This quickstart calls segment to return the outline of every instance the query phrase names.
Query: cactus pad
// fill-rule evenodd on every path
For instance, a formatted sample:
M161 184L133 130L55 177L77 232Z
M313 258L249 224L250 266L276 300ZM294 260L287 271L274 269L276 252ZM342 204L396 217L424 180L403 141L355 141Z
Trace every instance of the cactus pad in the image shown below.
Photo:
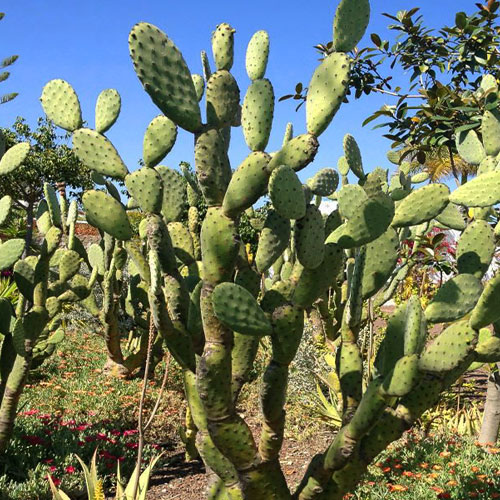
M362 297L365 300L373 296L386 282L396 265L398 256L399 239L394 229L390 227L382 235L373 241L367 244L366 251L364 269L362 280Z
M260 234L258 246L255 260L259 273L265 273L282 253L287 247L290 236L290 223L289 219L283 217L273 210L269 210L264 226Z
M59 79L49 81L44 87L40 99L45 113L48 119L52 120L56 125L70 132L74 131L82 126L82 120L80 104L76 93L71 85L66 81Z
M23 163L27 156L29 152L30 148L30 144L27 142L23 142L15 145L8 149L5 154L1 157L0 162L0 175L4 175L12 172L16 169Z
M205 82L202 76L198 74L192 74L192 79L198 101L201 101L202 98L204 93L205 87Z
M443 210L441 213L436 216L436 220L441 224L448 228L457 230L462 231L466 228L466 224L463 217L455 204L449 203Z
M249 291L237 284L226 282L216 286L212 295L212 301L215 314L220 321L233 330L245 335L258 335L258 336L271 334L272 330L271 324L260 307L255 299Z
M177 135L177 128L174 122L165 116L159 115L151 121L146 130L143 141L143 159L146 166L153 167L157 165L171 150L175 143Z
M113 89L104 89L99 95L96 103L95 114L95 128L98 133L103 134L111 128L111 127L116 121L119 115L121 108L121 97L117 90Z
M77 274L82 260L77 252L73 250L63 250L60 260L59 265L59 280L63 282L67 282Z
M494 109L485 111L482 119L481 130L484 148L487 155L496 156L500 151L500 116L497 110Z
M283 217L290 219L300 219L306 214L306 205L304 193L302 189L302 185L296 173L289 166L283 165L272 172L269 182L269 194L275 210Z
M252 151L263 151L267 146L271 130L274 111L274 93L272 85L270 81L266 79L260 79L252 82L246 93L242 107L241 122L246 143Z
M128 174L128 170L118 153L110 141L104 136L93 130L84 128L76 130L73 136L73 149L80 160L89 168L100 174L116 178L122 179Z
M178 259L185 264L189 265L195 261L193 242L191 235L187 227L180 222L172 222L168 224L168 230L171 238L175 253Z
M358 145L354 137L350 134L346 134L343 140L343 147L346 160L350 170L360 179L364 179L365 176L363 168L362 159L361 153Z
M481 294L482 290L482 286L480 280L471 274L461 274L449 280L441 286L425 310L425 315L428 321L432 323L456 321L466 315L473 309Z
M240 92L236 81L229 71L225 70L219 70L211 76L207 83L206 92L207 118L208 123L219 128L231 125L235 117L239 112L239 108Z
M170 39L158 28L148 23L138 23L132 29L129 38L129 47L135 70L145 89L159 109L176 124L188 131L195 132L201 127L201 115L198 100L190 72L181 53Z
M470 320L470 324L473 329L478 330L491 324L500 318L500 310L499 306L500 302L500 274L498 274L487 282L485 287L472 313Z
M474 130L469 130L467 131L463 131L457 134L456 139L456 144L458 152L465 161L473 165L479 165L486 155L484 148L477 134Z
M370 4L369 0L341 0L337 8L334 20L333 30L333 39L334 49L339 52L349 52L353 50L362 38L368 25L370 16Z
M269 36L267 32L263 30L254 33L247 47L246 56L246 69L248 76L251 80L256 80L264 78L268 60L269 52Z
M420 358L419 365L419 370L421 371L439 374L443 374L458 367L474 349L477 338L477 332L468 326L467 322L460 322L453 324L443 331L423 352Z
M88 259L92 269L97 269L98 275L104 276L106 270L105 265L104 253L102 248L98 244L92 243L89 247L87 251L88 255Z
M381 388L384 395L394 397L402 397L409 393L417 382L420 375L418 369L419 360L418 355L414 354L403 357L397 361L394 367L385 377Z
M477 278L481 278L488 269L495 251L495 240L494 231L486 221L480 220L472 222L465 230L462 234L458 242L456 251L457 265L459 273L467 273L475 275Z
M105 232L120 240L129 240L132 236L132 229L123 205L113 197L101 191L90 190L84 193L82 200L87 216L90 220L92 225L94 225Z
M294 234L295 246L298 260L305 268L314 269L320 265L324 256L324 245L325 235L323 218L318 208L314 205L307 205L306 213L303 218L297 220L295 224Z
M283 146L281 150L275 153L268 167L270 172L281 165L286 165L290 167L295 171L299 171L313 161L318 149L319 144L315 136L311 134L302 134L292 139Z
M48 210L50 216L51 224L60 228L62 227L61 211L60 207L55 190L52 185L48 183L44 183L44 193L47 204Z
M166 222L178 221L186 211L187 205L186 179L179 172L171 168L161 165L154 168L160 176L163 183L163 191L162 214Z
M337 196L339 213L345 218L349 219L355 216L355 215L362 203L366 203L368 196L363 188L357 184L347 184L338 192Z
M210 207L202 224L201 235L201 247L203 262L203 280L213 284L230 279L233 269L234 261L238 253L239 243L237 237L235 222L223 214L221 208L217 207Z
M24 239L15 238L6 241L0 244L0 272L11 267L20 259L24 251L25 247L25 243Z
M500 202L500 170L483 174L473 179L452 192L450 196L450 201L456 204L471 207L488 207L496 204Z
M236 170L233 175L228 186L223 202L223 210L226 215L230 217L234 217L253 205L260 197L265 190L268 182L269 176L266 168L270 160L270 156L263 152L254 152L249 155Z
M400 202L396 209L394 218L392 224L395 227L404 227L417 225L433 219L448 205L449 189L445 184L429 184L412 192Z
M348 56L342 53L336 52L327 56L316 69L309 84L306 105L306 113L307 129L309 133L318 136L327 128L343 101L349 84L350 68L350 60Z
M10 196L6 195L0 199L0 226L1 226L5 223L8 218L9 217L12 205L12 199Z
M158 172L153 168L143 167L125 177L125 184L129 193L134 199L142 210L147 213L159 213L162 207L163 195L163 187L162 178Z
M314 195L323 196L330 196L336 190L339 183L339 177L338 173L334 170L330 168L324 168L319 171L311 178L307 180L307 184L311 190Z
M234 37L235 29L226 23L221 23L216 28L212 35L212 50L217 70L230 70L233 64L234 48Z

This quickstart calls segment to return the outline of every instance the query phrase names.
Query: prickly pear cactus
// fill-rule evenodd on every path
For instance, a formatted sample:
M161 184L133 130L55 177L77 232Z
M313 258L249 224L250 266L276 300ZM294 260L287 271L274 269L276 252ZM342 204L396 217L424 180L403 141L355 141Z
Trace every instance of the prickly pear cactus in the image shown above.
M498 278L482 284L496 245L498 215L490 209L500 201L500 181L489 157L498 150L498 124L493 112L484 119L481 133L457 134L457 149L468 162L485 165L476 179L450 193L447 185L427 183L427 175L412 176L406 164L388 181L388 171L363 164L362 149L349 133L344 139L344 154L335 169L323 167L303 185L296 173L313 162L319 146L318 138L327 128L343 102L349 85L351 62L348 52L354 49L365 33L370 11L369 1L342 0L335 14L333 51L320 63L311 77L306 104L306 133L294 137L290 124L277 151L264 151L275 139L272 132L275 96L265 68L272 63L268 33L259 30L251 39L246 53L247 89L242 93L233 75L235 30L227 23L218 24L211 38L215 72L205 51L201 55L203 76L192 74L178 47L162 30L146 22L135 25L129 36L130 55L141 84L163 114L153 118L144 135L143 167L130 170L103 132L115 121L120 102L111 91L98 99L96 129L81 128L80 109L75 91L59 80L48 83L41 97L44 108L54 121L72 132L75 152L100 177L100 187L83 195L87 221L101 231L103 242L90 248L85 257L92 268L92 281L104 288L103 320L110 339L116 339L117 287L125 265L131 278L125 302L126 311L139 324L152 320L157 333L154 346L167 348L182 368L189 413L189 432L183 432L183 439L196 437L196 447L212 478L208 499L342 499L360 479L368 464L392 441L399 437L471 363L497 361L499 332L480 341L479 329L497 321ZM286 424L285 408L289 367L301 342L306 318L318 317L335 354L342 405L342 426L327 449L312 460L295 492L291 491L278 461ZM389 319L380 349L366 358L364 328L373 318L374 306L386 303L411 269L422 239L432 228L445 226L461 232L457 264L453 273L424 311L417 296L400 306ZM241 388L248 380L260 343L261 337L270 337L271 356L262 378L261 400L262 426L258 442L236 409ZM158 165L175 145L178 126L194 135L195 174ZM253 207L267 194L271 200L265 221L255 227L260 233L255 257L241 244L237 225L244 216L252 222ZM233 171L228 153L233 130L240 126L250 153ZM25 277L26 293L38 295L31 261L18 266L18 275ZM74 274L74 254L64 254L58 264L63 278ZM45 225L56 219L50 196L39 217ZM427 343L428 324L447 323L443 333ZM123 180L131 200L125 204L110 179ZM338 201L338 208L327 215L322 213L322 198ZM137 235L129 222L133 211L139 210L142 218ZM14 336L21 352L23 327L21 323ZM412 253L402 254L403 241L414 242Z

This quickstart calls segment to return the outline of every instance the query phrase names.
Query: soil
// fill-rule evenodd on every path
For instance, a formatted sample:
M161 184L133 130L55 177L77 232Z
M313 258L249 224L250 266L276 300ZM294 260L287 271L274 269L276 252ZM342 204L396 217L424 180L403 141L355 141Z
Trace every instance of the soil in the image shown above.
M207 484L207 479L204 466L200 460L188 462L184 460L184 449L180 446L178 450L173 450L168 464L154 473L147 496L147 500L203 500ZM298 441L290 438L284 440L281 452L281 465L288 483L293 490L302 478L311 458L317 453L323 451L331 441L332 433L327 429L310 439Z

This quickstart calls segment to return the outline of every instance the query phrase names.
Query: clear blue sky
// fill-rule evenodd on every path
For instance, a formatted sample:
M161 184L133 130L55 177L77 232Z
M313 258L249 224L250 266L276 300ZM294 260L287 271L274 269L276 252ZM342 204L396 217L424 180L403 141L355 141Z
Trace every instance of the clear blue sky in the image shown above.
M11 78L0 86L0 94L16 90L21 94L13 101L0 107L0 126L10 126L18 115L25 117L31 125L43 113L38 99L44 84L52 78L63 78L73 85L81 100L84 118L93 126L95 100L103 88L116 88L122 96L122 112L117 122L107 135L114 143L130 170L135 170L142 155L142 138L147 125L159 112L143 89L133 70L129 56L127 38L131 27L138 21L149 21L165 31L180 49L193 73L201 73L200 50L204 49L210 54L210 34L219 22L228 22L236 29L234 74L238 81L243 96L249 82L244 69L244 56L247 43L254 32L262 28L270 32L271 52L266 76L272 81L277 97L289 93L297 81L307 84L317 64L317 55L312 45L329 41L332 35L332 21L337 1L325 0L304 2L276 0L231 1L221 0L181 2L169 0L110 0L71 2L63 0L2 1L6 16L0 24L1 57L19 53L19 59L11 69ZM320 150L314 163L300 175L304 179L320 168L335 165L342 152L342 138L347 131L355 136L363 152L365 170L369 171L377 166L388 166L385 157L390 142L381 137L383 131L361 126L362 121L385 102L392 103L390 98L373 95L343 106L328 129L320 138ZM440 26L453 23L455 13L460 10L475 11L474 0L372 0L372 15L367 35L375 31L383 38L393 37L386 28L389 20L380 14L419 6L429 26ZM274 125L268 150L273 151L280 146L286 121L293 121L296 135L305 131L304 111L295 112L293 100L276 104ZM194 164L192 135L181 131L176 146L163 163L175 167L182 159ZM231 160L234 169L249 152L239 129L233 129ZM372 44L366 37L359 46Z

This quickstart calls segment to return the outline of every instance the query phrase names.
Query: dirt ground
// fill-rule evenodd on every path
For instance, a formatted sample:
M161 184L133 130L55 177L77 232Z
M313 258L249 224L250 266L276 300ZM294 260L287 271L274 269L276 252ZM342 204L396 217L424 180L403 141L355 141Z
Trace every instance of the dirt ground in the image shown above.
M204 467L201 461L185 462L183 448L172 451L170 463L164 467L157 470L151 481L150 490L147 496L147 500L203 500L207 484ZM317 453L324 450L332 437L331 431L326 430L307 440L298 441L291 439L284 439L281 455L281 464L289 485L293 487L299 483L311 458Z

